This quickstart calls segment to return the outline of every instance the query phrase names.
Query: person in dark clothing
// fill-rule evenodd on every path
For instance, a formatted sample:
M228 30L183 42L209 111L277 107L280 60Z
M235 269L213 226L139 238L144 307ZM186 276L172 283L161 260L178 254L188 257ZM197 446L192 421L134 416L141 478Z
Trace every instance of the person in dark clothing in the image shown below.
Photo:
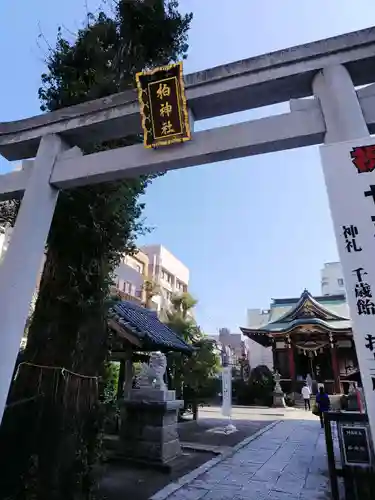
M323 416L325 412L329 411L330 403L329 397L327 393L325 392L324 387L319 387L319 392L316 397L316 403L318 407L321 426L323 429L324 425Z

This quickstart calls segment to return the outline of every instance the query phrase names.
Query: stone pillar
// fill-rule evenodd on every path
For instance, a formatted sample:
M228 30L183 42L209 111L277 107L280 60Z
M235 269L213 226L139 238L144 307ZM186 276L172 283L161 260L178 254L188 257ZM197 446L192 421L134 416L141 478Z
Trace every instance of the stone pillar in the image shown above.
M369 135L369 131L360 106L352 80L348 71L344 66L340 65L326 66L315 77L313 81L313 93L320 102L326 126L325 144L347 141L353 139L363 138Z
M326 126L325 144L370 138L369 131L348 70L343 65L336 65L324 68L315 77L312 84L313 92L320 103ZM367 376L363 378L363 385L366 402L367 410L372 437L372 443L375 447L375 404L374 393L371 378ZM368 354L364 348L363 338L354 332L353 339L356 345L356 349L360 368L367 365L366 357ZM344 276L349 274L351 270L343 268Z
M57 157L69 148L58 135L50 134L41 139L36 158L33 164L31 175L26 188L8 248L4 255L0 270L0 417L1 421L15 364L29 311L30 304L37 285L46 243L58 197L58 190L49 183ZM76 148L77 154L81 154L80 149Z

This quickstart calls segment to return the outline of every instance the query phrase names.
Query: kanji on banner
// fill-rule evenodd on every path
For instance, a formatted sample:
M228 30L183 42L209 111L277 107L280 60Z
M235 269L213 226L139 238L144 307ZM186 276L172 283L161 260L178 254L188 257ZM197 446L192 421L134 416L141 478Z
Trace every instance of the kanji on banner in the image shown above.
M320 149L324 174L332 217L345 283L352 324L353 334L372 434L375 435L375 257L375 139L368 137L364 139L323 146Z

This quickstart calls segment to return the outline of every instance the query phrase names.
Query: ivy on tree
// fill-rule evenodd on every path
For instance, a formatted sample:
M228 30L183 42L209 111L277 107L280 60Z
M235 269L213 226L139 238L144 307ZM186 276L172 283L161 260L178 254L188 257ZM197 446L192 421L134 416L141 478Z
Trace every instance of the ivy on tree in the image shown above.
M135 251L135 238L146 230L142 218L143 203L139 200L153 177L141 177L120 182L78 188L60 193L46 248L46 259L34 313L28 331L28 342L22 359L33 364L62 367L87 376L101 376L108 354L107 303L113 272L124 254ZM113 16L102 12L88 17L89 21L73 41L67 41L59 28L55 50L50 51L39 94L43 111L51 111L133 88L136 72L185 58L188 49L187 35L193 14L180 15L177 0L120 0L115 4ZM45 500L74 500L92 497L92 468L95 463L99 413L86 403L91 398L87 388L78 393L74 382L67 388L77 400L77 412L68 411L64 398L57 397L54 375L43 374L42 382L38 371L24 364L12 388L9 403L42 394L43 403L38 403L35 418L29 412L28 429L21 429L17 422L24 422L29 409L27 405L10 406L4 419L0 435L2 477L7 477L7 484L0 488L1 497ZM125 137L121 140L102 144L93 143L84 153L133 144L141 141L141 137ZM14 223L19 203L12 201L0 206L0 222Z

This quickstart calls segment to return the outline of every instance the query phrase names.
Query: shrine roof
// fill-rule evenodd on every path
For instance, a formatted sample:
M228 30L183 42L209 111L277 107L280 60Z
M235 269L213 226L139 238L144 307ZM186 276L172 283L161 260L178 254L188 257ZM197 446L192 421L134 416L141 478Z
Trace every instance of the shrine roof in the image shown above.
M122 301L114 304L109 311L109 325L121 336L123 335L129 342L139 349L154 351L158 350L166 352L169 351L177 351L189 354L193 351L192 347L183 340L166 325L159 320L156 313L133 302L127 301Z
M263 345L269 343L262 337L290 331L296 328L310 325L324 328L331 331L343 331L351 329L351 322L347 303L344 295L338 295L314 297L306 289L299 298L287 299L274 299L270 309L267 323L256 327L241 328L242 333Z
M344 294L340 294L314 297L305 289L301 296L297 298L273 299L270 308L270 314L268 318L268 322L274 322L289 312L290 314L309 299L319 310L319 307L327 312L345 319L349 319L350 315L349 312L349 308Z

